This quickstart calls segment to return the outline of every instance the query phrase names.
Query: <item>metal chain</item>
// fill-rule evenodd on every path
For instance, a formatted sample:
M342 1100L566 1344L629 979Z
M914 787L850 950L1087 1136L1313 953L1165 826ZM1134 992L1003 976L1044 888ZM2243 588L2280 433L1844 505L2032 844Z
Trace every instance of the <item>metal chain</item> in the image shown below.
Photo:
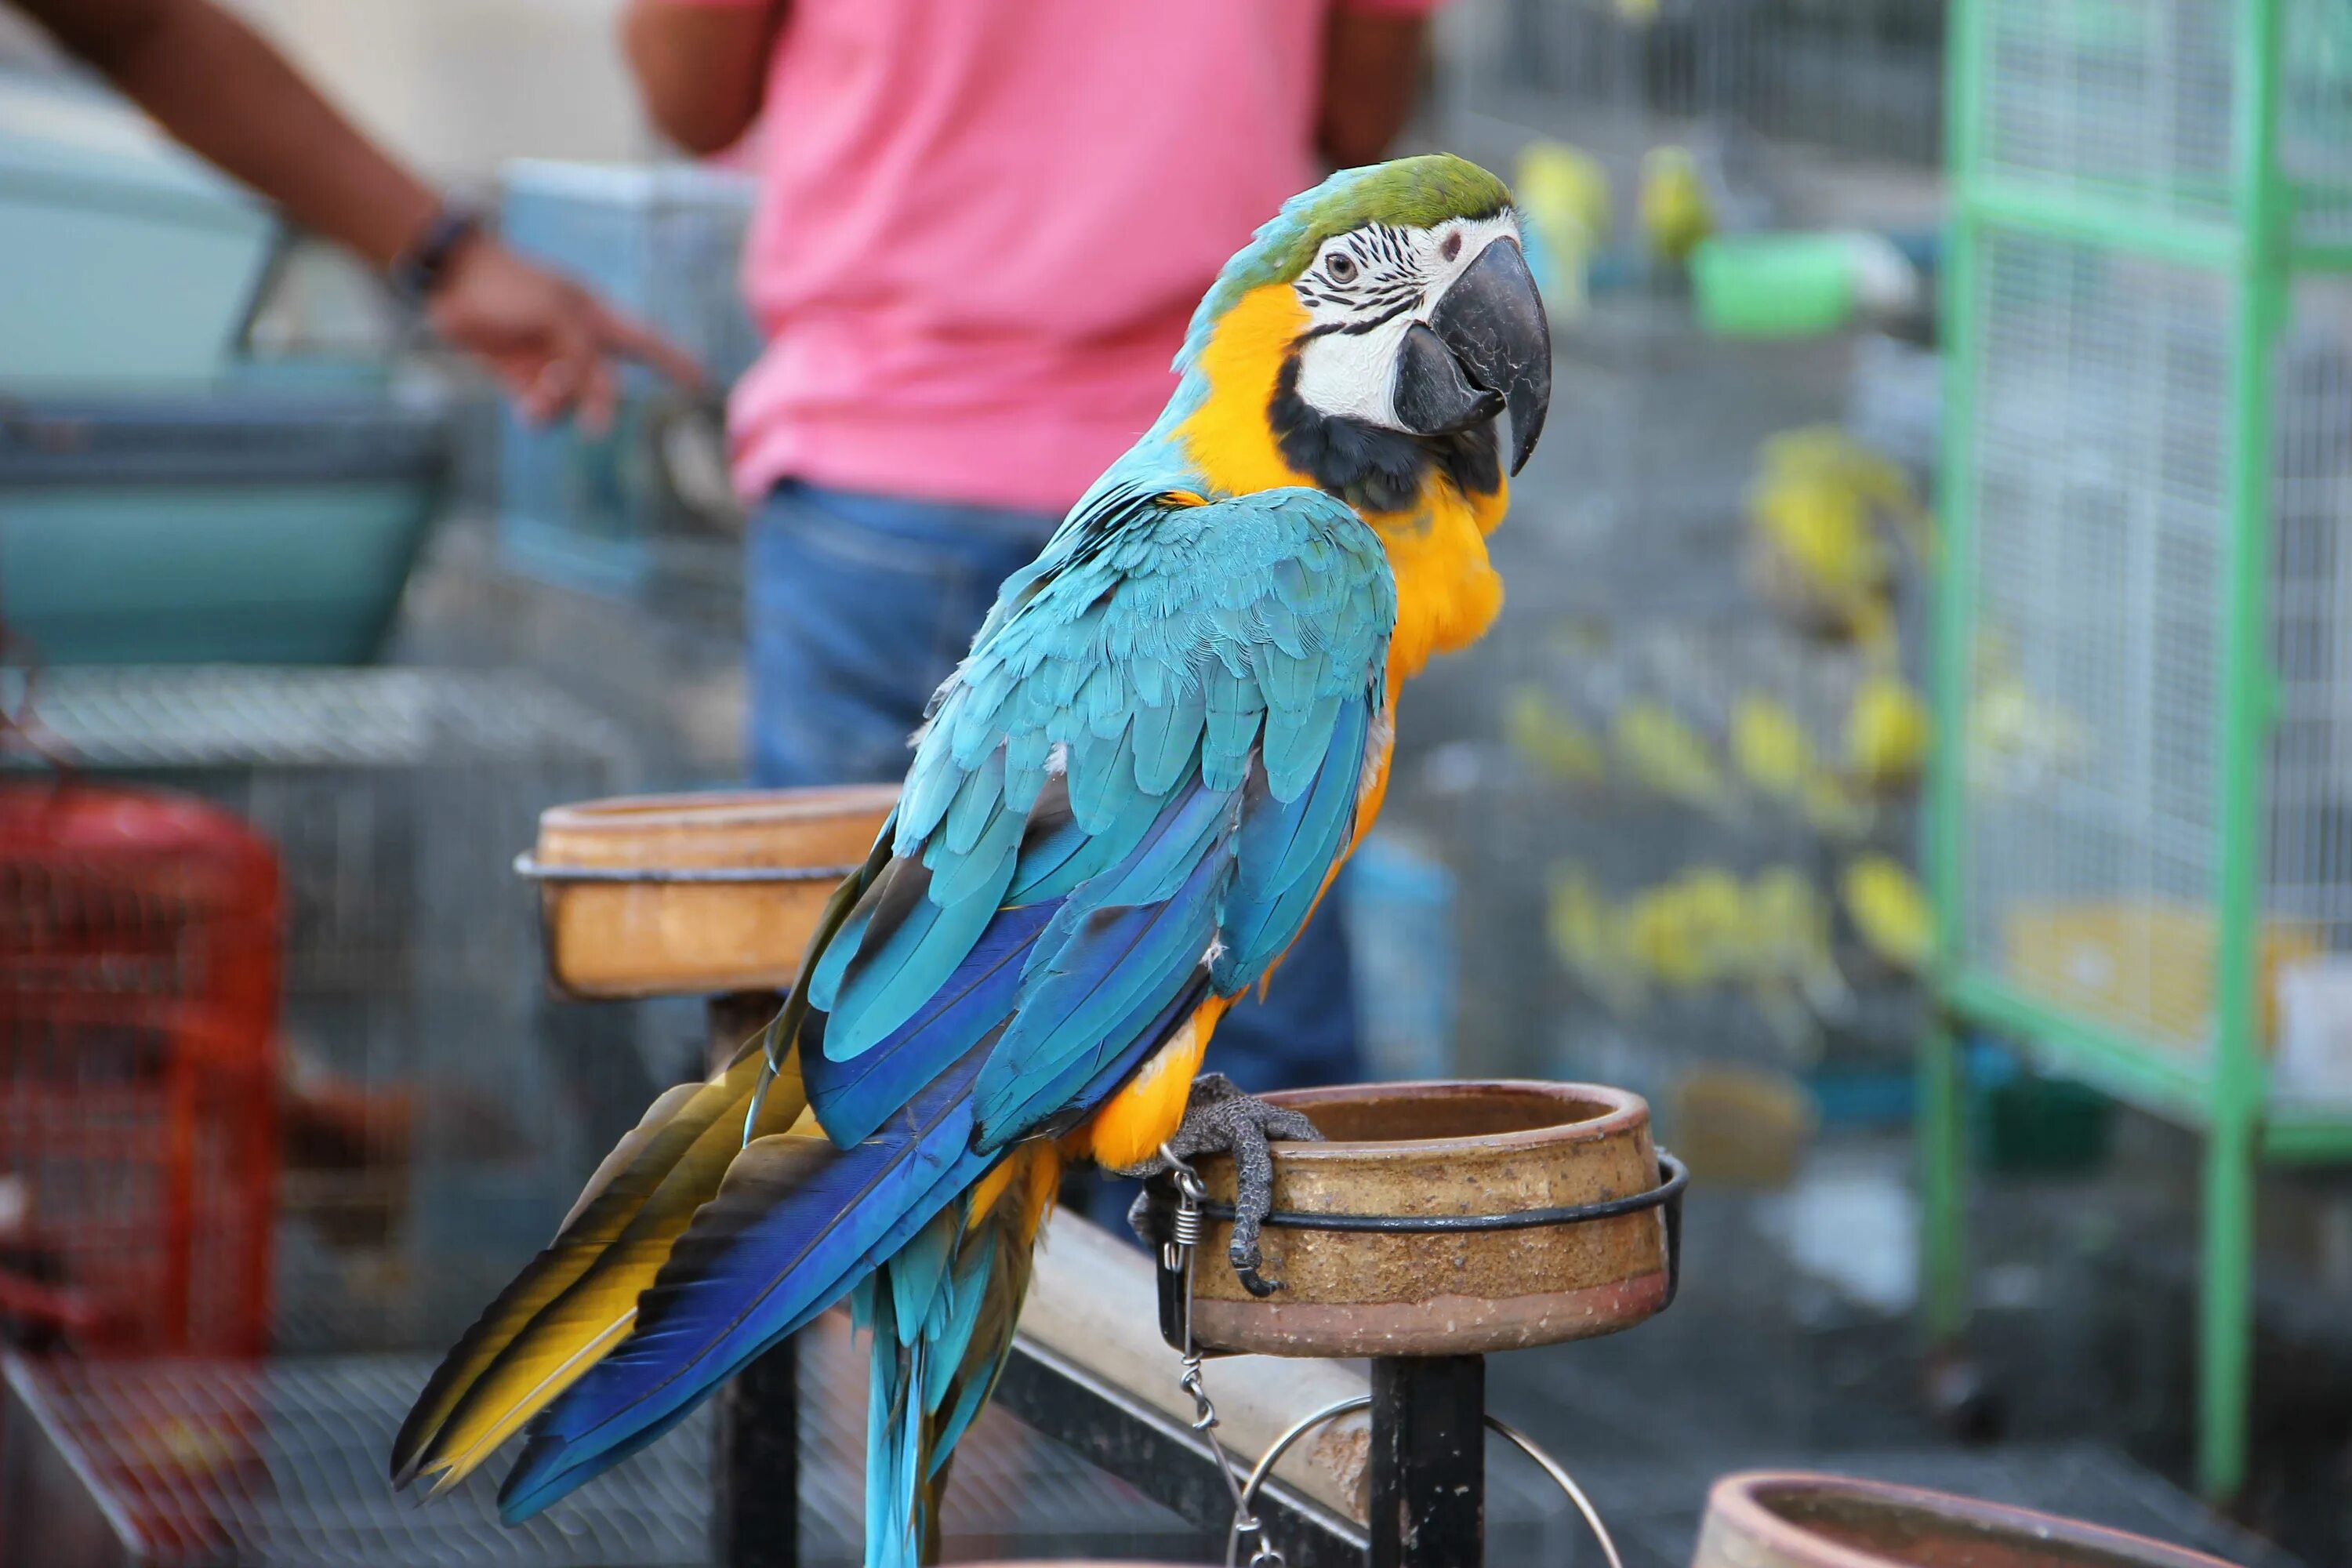
M1182 1279L1182 1346L1179 1388L1192 1399L1196 1410L1190 1427L1201 1436L1205 1449L1233 1497L1234 1517L1228 1543L1248 1536L1258 1542L1250 1562L1251 1568L1286 1568L1285 1560L1265 1537L1262 1522L1252 1512L1239 1474L1214 1435L1220 1420L1202 1377L1202 1355L1192 1331L1194 1270L1199 1245L1206 1229L1202 1208L1208 1192L1194 1168L1163 1143L1159 1151L1179 1192L1169 1241L1163 1245L1163 1266Z

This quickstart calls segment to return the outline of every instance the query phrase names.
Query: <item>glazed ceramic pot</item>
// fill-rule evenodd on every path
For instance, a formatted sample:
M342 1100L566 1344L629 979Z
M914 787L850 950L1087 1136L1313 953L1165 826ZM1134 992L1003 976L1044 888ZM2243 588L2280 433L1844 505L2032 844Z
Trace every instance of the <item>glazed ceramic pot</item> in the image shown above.
M1693 1568L2229 1568L2221 1560L2132 1535L2054 1516L1919 1489L1830 1475L1762 1472L1727 1476L1712 1489Z
M897 786L864 786L625 797L553 807L541 816L537 846L518 868L540 882L549 964L555 985L572 995L601 998L780 990L791 985L826 900L846 872L862 863L897 799Z
M1399 1216L1429 1223L1412 1230L1331 1229L1271 1225L1263 1233L1264 1274L1282 1286L1271 1298L1253 1298L1224 1261L1231 1224L1211 1221L1194 1272L1192 1332L1205 1349L1305 1356L1473 1354L1612 1333L1656 1313L1670 1298L1670 1254L1663 1205L1602 1218L1501 1228L1443 1228L1448 1224L1575 1208L1654 1193L1663 1179L1645 1101L1625 1091L1591 1085L1498 1081L1376 1085L1293 1091L1268 1098L1306 1113L1328 1141L1275 1144L1274 1210L1308 1216ZM1232 1204L1233 1164L1219 1158L1199 1165L1213 1203Z

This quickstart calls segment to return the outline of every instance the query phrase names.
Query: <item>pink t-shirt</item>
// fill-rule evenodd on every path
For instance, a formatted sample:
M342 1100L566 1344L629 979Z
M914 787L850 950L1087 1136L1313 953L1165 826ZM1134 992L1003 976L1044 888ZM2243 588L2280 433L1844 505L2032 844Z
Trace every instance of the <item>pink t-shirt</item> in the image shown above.
M747 247L744 285L769 348L735 390L730 417L738 487L755 497L788 475L836 488L1060 512L1151 422L1174 384L1169 366L1192 308L1222 263L1283 200L1318 177L1312 153L1328 0L791 0L768 79L762 128L750 158L763 187ZM1420 14L1435 0L1335 0L1364 8Z

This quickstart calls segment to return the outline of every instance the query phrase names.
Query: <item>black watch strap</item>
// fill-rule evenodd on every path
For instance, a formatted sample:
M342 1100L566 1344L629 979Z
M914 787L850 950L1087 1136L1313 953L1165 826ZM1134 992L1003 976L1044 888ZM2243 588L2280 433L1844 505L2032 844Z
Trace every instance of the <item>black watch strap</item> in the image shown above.
M444 206L419 238L393 263L389 275L392 287L401 297L419 305L429 300L441 284L457 252L466 241L481 233L484 226L478 213L455 205Z

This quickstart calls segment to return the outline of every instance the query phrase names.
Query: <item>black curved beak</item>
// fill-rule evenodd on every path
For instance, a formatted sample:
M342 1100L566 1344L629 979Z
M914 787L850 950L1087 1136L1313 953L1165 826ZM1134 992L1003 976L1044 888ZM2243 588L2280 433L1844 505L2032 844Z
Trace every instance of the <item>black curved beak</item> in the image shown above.
M1407 332L1397 366L1394 407L1407 426L1422 434L1453 433L1508 412L1511 474L1518 474L1535 446L1548 412L1551 377L1551 344L1541 297L1517 241L1497 237L1443 294L1426 327L1417 324Z

